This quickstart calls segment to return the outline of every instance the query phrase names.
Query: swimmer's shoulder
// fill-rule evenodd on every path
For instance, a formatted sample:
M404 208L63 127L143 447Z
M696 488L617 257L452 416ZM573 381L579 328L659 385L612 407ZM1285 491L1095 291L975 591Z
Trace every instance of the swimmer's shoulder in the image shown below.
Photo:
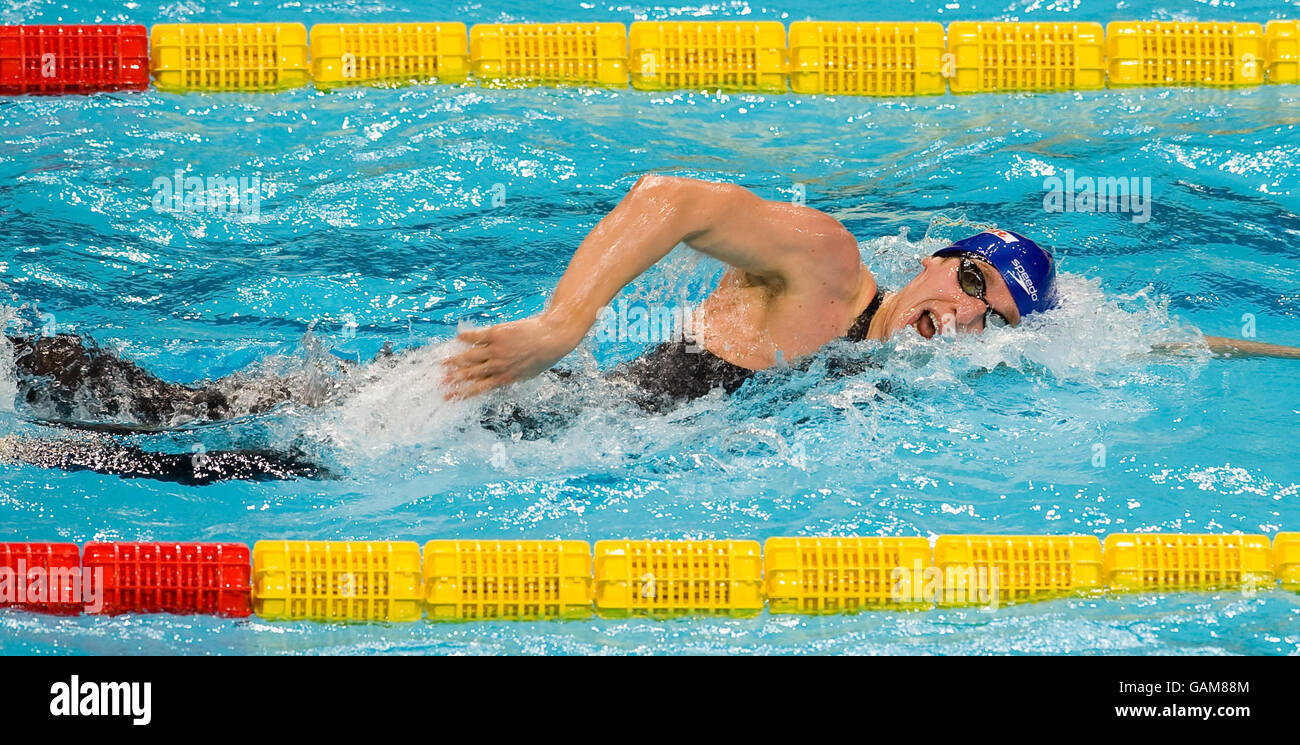
M858 299L865 292L868 299L874 296L877 289L875 278L863 261L857 239L835 218L822 212L826 219L823 229L823 238L814 257L810 257L817 266L817 272L825 287L826 291L837 299L851 301Z

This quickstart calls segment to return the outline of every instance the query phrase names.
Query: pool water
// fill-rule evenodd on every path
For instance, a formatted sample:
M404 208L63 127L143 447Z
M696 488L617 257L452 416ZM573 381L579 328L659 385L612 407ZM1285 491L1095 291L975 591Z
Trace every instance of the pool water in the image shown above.
M11 331L80 332L166 378L189 382L245 371L250 387L287 373L301 392L344 390L321 406L290 406L259 417L137 438L142 447L188 452L234 446L300 447L340 474L336 480L188 486L0 465L0 535L6 540L171 540L518 538L753 538L806 535L1073 534L1155 531L1272 533L1300 529L1300 460L1291 449L1300 409L1300 362L1152 353L1154 344L1194 342L1200 332L1300 346L1300 87L1273 86L1239 90L1160 89L886 100L572 89L495 90L445 87L211 95L125 94L0 100L0 313ZM739 182L769 199L803 199L842 220L887 288L903 284L921 257L978 222L1019 230L1056 249L1064 306L1022 328L926 342L910 333L885 345L832 346L804 365L765 374L730 399L711 395L667 415L644 414L597 374L646 345L592 338L564 364L580 371L571 383L540 379L468 404L442 401L436 366L459 323L493 324L537 312L584 235L644 172ZM1003 607L825 617L475 624L327 625L159 616L57 618L0 610L0 653L1126 653L1293 654L1300 651L1300 595L1275 591L1104 597ZM1298 11L1272 2L1204 3L907 3L890 0L864 10L840 1L818 9L818 17L930 20L1266 20ZM354 21L429 20L428 13L379 3L203 4L34 2L0 13L0 22ZM479 22L739 17L791 21L806 17L775 4L732 2L680 9L491 0L450 6L438 18ZM1149 179L1150 215L1046 211L1044 181L1071 169L1076 177ZM188 175L255 182L258 213L155 209L159 186L179 169ZM625 294L646 307L699 300L721 267L680 249ZM13 365L0 349L0 434L59 435L14 399ZM534 414L563 409L564 422L514 438L479 427L484 407L514 405ZM340 372L338 356L369 360L387 342L400 352L394 363ZM855 375L828 375L827 365L845 358L878 362Z

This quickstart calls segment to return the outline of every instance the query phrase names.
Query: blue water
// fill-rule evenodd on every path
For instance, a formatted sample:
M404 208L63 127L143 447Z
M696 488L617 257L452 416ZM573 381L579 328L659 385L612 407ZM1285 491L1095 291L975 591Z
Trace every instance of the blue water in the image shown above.
M190 486L0 465L0 540L171 540L517 538L765 538L781 535L1096 534L1151 530L1267 533L1300 528L1300 461L1292 451L1300 407L1300 362L1155 355L1151 346L1216 334L1300 346L1300 87L1275 86L1241 90L1139 90L898 100L551 89L501 91L440 87L211 95L134 94L0 100L0 313L12 328L84 333L166 378L188 382L246 371L250 386L285 373L305 395L337 384L350 392L322 407L293 406L259 418L141 439L142 446L183 452L242 444L302 447L339 472L339 480ZM829 349L805 370L772 373L732 398L708 397L666 417L639 413L593 372L635 355L641 345L590 340L566 364L584 371L572 386L533 381L478 403L444 404L434 381L440 348L461 323L488 324L537 312L581 238L643 172L735 181L773 199L805 198L844 221L887 286L898 286L962 219L1021 230L1057 249L1065 306L1020 329L926 342L910 334L881 348ZM977 610L865 614L857 617L463 625L348 626L168 617L56 618L0 610L0 653L496 653L1297 653L1300 597L1276 592L1106 597ZM819 5L821 18L976 20L1251 19L1300 16L1300 3L902 3ZM433 20L428 13L379 2L64 4L29 1L0 12L0 22ZM798 21L794 4L723 2L677 10L658 6L488 1L451 5L436 18L474 22L738 17ZM1150 178L1150 221L1125 213L1047 213L1043 179L1069 169L1079 176ZM154 209L155 179L186 175L258 179L259 216ZM698 300L720 267L678 251L626 294L642 304ZM529 409L571 408L573 422L535 440L495 436L476 425L482 406L510 401ZM0 353L0 434L56 435L13 401L12 365ZM368 360L387 341L404 352L395 366L344 375L326 349ZM872 355L882 366L845 379L824 375L826 358Z

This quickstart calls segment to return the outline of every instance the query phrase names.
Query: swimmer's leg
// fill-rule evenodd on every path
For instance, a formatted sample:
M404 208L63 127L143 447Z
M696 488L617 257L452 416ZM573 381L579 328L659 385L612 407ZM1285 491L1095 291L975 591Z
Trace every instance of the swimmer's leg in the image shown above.
M0 439L0 463L19 463L71 471L84 470L127 478L145 478L188 485L202 485L231 480L262 481L302 478L321 479L333 477L329 471L304 459L298 453L282 453L264 450L236 450L186 454L152 452L124 444L117 439L100 436L92 436L62 440L9 436Z
M185 420L221 420L268 410L288 399L289 393L269 386L251 401L240 401L237 406L219 385L193 387L162 380L135 364L114 355L75 335L60 334L46 337L10 336L21 397L34 410L51 418L71 423L75 419L108 420L135 425L142 429L163 429Z

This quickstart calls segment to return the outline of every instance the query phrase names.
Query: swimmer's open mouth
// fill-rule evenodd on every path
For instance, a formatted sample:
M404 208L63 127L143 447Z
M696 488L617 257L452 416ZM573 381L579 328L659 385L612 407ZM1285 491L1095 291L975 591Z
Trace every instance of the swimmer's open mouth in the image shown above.
M916 317L907 324L913 327L923 338L930 339L940 333L940 327L932 310L918 310Z

